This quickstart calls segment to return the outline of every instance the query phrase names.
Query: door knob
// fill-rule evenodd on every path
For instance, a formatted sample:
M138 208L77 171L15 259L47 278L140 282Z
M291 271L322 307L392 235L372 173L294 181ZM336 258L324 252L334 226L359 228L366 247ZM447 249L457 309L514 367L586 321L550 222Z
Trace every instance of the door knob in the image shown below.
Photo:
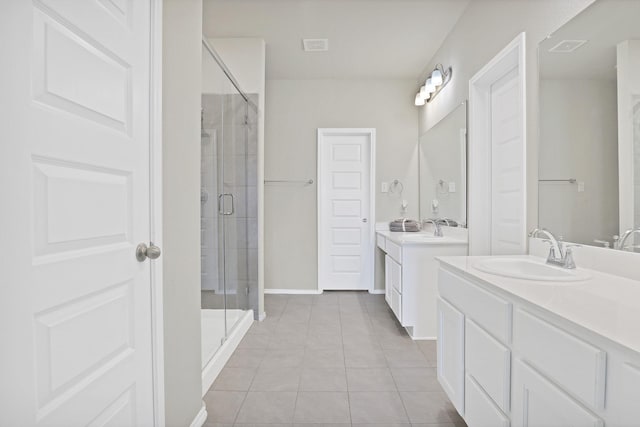
M367 218L362 218L362 222L365 223L367 223L368 219L367 221Z
M136 248L136 259L140 262L144 262L147 258L152 259L157 259L161 254L160 248L154 245L151 241L149 247L144 243L140 243Z

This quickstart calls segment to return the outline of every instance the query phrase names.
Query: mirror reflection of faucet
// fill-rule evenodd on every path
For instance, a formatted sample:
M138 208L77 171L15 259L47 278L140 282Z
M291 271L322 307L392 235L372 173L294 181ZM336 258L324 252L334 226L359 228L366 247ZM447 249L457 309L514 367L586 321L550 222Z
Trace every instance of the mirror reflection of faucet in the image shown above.
M444 236L443 231L441 225L441 221L439 220L428 219L423 221L423 224L432 223L434 226L434 230L433 235L436 237L442 237Z
M635 229L629 229L625 231L621 237L617 238L619 236L614 236L614 248L620 250L627 250L627 247L633 251L639 245L627 245L627 241L633 234L638 233L640 236L640 227Z

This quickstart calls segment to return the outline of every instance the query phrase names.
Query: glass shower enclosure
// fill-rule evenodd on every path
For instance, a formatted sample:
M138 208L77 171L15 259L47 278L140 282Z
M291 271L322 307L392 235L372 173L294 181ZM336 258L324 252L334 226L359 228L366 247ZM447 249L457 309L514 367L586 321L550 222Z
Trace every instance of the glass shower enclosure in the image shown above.
M201 253L202 351L203 369L232 333L237 322L251 309L257 314L258 294L257 269L257 120L256 95L245 94L215 51L207 42L203 40L202 52L203 64L201 134Z

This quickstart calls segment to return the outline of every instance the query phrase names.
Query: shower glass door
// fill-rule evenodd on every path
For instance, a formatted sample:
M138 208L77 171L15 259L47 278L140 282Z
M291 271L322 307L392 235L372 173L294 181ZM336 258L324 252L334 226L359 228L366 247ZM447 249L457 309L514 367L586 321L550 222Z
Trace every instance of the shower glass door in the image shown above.
M202 260L201 283L202 294L203 368L224 342L236 323L248 309L257 304L257 218L256 171L255 150L258 135L254 132L258 114L246 95L240 93L212 55L203 45L203 80L201 134L201 230Z

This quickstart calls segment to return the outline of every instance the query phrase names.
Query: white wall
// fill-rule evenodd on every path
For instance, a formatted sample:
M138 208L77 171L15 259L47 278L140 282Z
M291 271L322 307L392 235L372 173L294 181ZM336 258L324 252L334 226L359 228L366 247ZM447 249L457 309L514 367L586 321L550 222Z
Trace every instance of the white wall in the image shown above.
M258 227L258 278L259 300L259 314L262 318L264 311L264 184L264 166L265 90L266 46L263 39L255 38L216 38L209 40L212 46L220 56L227 67L245 93L258 95L258 135L257 158L257 171Z
M164 0L163 5L163 234L163 244L164 296L165 393L166 423L168 427L182 427L190 425L201 408L201 339L200 296L200 117L202 0Z
M548 229L572 242L593 245L595 239L611 241L613 235L618 233L618 174L617 101L615 80L576 79L548 80L540 80L540 118L539 171L540 179L559 179L574 178L584 183L584 192L578 192L578 184L541 182L539 186L539 225Z
M416 86L414 80L268 80L266 90L265 179L317 179L317 128L333 127L376 128L376 221L386 221L399 217L402 197L409 201L407 216L418 218L418 184L417 165L418 113L413 101ZM317 289L317 197L315 182L312 186L275 184L265 186L265 289ZM380 183L398 178L404 185L403 197L380 193ZM376 289L384 288L378 259L376 259Z
M617 69L619 122L618 126L619 138L620 204L620 232L640 226L640 79L639 75L640 69L640 40L628 40L617 45ZM636 245L640 239L636 238Z
M537 158L538 122L537 43L554 31L590 4L594 0L523 0L519 1L487 0L471 2L432 60L425 69L424 75L438 63L453 67L453 77L451 81L434 100L420 109L420 133L431 127L460 103L468 98L468 89L469 79L522 31L526 31L527 37L526 59L527 65L527 168L528 174L527 191L528 195L527 218L527 228L537 225Z

